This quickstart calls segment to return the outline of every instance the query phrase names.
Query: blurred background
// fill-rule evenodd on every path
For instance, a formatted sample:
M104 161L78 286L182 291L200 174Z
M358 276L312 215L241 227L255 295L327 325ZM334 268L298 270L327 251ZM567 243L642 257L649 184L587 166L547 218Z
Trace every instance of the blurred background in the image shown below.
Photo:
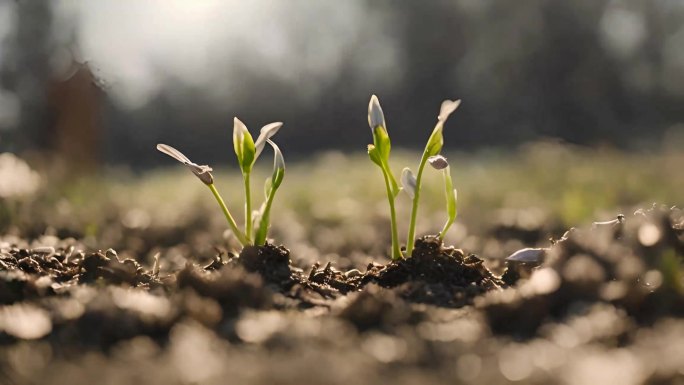
M306 155L327 149L363 151L370 137L366 122L366 107L370 94L377 93L383 105L394 144L403 147L420 149L435 121L441 99L459 98L465 101L446 132L448 148L468 150L485 146L510 146L544 137L555 137L571 143L634 149L658 146L667 134L684 130L684 2L680 0L565 1L527 0L521 2L469 0L416 2L352 0L343 2L291 1L118 1L4 1L0 3L0 144L5 151L60 151L64 155L138 167L167 163L152 149L159 140L179 145L190 155L199 154L202 162L231 162L230 145L233 116L238 116L253 130L276 119L287 123L277 139L289 155Z
M292 245L304 240L321 252L339 251L346 246L370 250L387 238L387 213L381 177L363 153L371 138L365 117L371 93L380 96L395 149L395 172L415 163L434 124L443 98L464 100L445 128L445 153L450 157L462 207L454 238L467 240L466 226L496 219L531 226L547 222L559 229L593 218L609 219L624 207L654 202L680 205L684 176L684 0L523 0L382 1L348 0L341 2L256 0L252 1L120 1L0 0L0 152L17 154L0 159L0 193L5 199L38 189L43 193L22 206L5 200L2 228L22 234L42 234L52 227L59 235L90 236L109 247L126 237L107 231L107 223L140 230L160 226L204 228L201 212L212 212L211 221L223 222L205 190L174 162L153 149L157 142L172 144L200 164L208 163L225 173L219 180L238 213L241 191L231 143L233 116L239 116L255 134L262 125L274 121L286 122L276 138L289 164L281 198L274 209L274 233ZM443 203L437 178L427 199L421 231L437 231L443 220ZM261 162L264 177L271 160ZM541 234L529 243L547 241ZM89 175L90 182L75 175Z

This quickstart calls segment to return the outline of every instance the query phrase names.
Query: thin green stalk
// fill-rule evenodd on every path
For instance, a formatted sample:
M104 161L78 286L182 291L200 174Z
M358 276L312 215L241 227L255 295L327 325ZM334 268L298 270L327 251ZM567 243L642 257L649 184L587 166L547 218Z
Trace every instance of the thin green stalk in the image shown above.
M251 198L250 177L250 173L244 173L243 175L245 196L245 234L248 239L252 239L252 226L253 228L252 219Z
M429 154L425 151L422 157L417 171L416 180L416 184L413 201L408 233L407 239L406 252L407 256L411 256L415 241L415 232L417 215L420 197L421 185L422 174L428 158Z
M450 184L448 179L449 173L449 167L447 167L447 168L443 170L443 178L445 186L445 190L447 202L449 201L449 195L451 191L450 187L451 183ZM448 218L445 224L439 234L439 240L443 240L447 231L451 224L450 218Z
M207 185L213 194L222 210L233 232L243 247L251 243L239 229L234 219L230 213L224 201L213 183Z
M443 240L448 230L455 220L457 215L456 194L454 189L449 166L447 166L443 171L443 176L445 187L446 198L447 204L447 210L448 218L442 230L439 235L440 240Z
M402 258L402 254L399 246L396 216L395 208L394 203L394 197L387 172L383 168L383 174L386 186L391 217L392 246L392 259L397 260Z
M265 243L268 232L268 225L270 221L270 211L275 194L274 190L268 197L266 202L257 232L255 236L255 245L260 246L264 245Z

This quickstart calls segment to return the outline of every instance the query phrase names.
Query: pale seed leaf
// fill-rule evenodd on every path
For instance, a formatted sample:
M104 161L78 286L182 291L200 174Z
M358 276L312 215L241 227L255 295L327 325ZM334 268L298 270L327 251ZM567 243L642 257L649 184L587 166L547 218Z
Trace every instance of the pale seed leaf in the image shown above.
M416 187L416 178L412 172L409 168L403 168L401 178L401 183L404 190L409 196L412 199L414 199Z
M283 122L275 122L266 125L260 130L260 134L255 142L255 147L256 151L255 155L255 159L259 157L264 148L267 141L277 133L279 129L283 126Z
M454 100L456 101L448 100L444 100L441 105L440 112L437 119L443 122L447 120L451 113L453 113L459 106L461 102L461 100Z

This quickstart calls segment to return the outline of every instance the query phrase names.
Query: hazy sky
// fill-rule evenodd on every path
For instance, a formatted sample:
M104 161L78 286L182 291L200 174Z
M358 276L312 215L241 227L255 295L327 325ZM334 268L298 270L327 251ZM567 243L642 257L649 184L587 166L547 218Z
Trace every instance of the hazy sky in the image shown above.
M584 114L585 124L613 125L622 114L601 96L602 111L589 106L584 97L606 92L611 95L684 95L684 25L684 0L635 1L629 0L580 1L569 3L532 0L513 4L503 0L457 0L435 3L423 14L410 3L380 3L368 0L319 1L312 0L42 0L54 7L53 30L56 46L70 44L106 86L106 92L120 107L139 108L162 92L170 106L185 106L189 95L203 98L197 102L209 110L260 116L258 102L267 98L285 111L322 106L329 116L348 117L352 102L363 107L369 94L395 95L395 108L412 111L396 117L396 130L410 130L435 108L422 103L412 103L412 97L438 105L440 98L464 98L463 118L470 114L471 123L488 129L472 141L499 137L500 122L487 111L509 110L511 115L519 117L520 132L542 132L553 136L569 119L553 117L568 109L567 104L543 102L546 83L523 80L529 69L542 64L571 78L587 79L564 89ZM16 94L0 89L0 129L14 126L22 109ZM17 2L0 0L0 41L12 41ZM571 68L550 56L560 53L577 62ZM305 111L289 117L305 124ZM333 94L341 87L347 99ZM522 97L511 103L510 96L520 93ZM549 23L565 20L554 29ZM441 91L430 88L441 81ZM594 36L601 52L592 47ZM58 51L54 58L69 57ZM576 29L583 31L575 42ZM615 90L597 90L598 85ZM4 47L0 43L0 62ZM349 104L338 106L338 100Z
M400 73L397 43L392 37L391 15L374 14L367 10L364 0L347 0L338 2L254 0L193 1L179 0L152 1L122 0L75 1L64 0L55 3L58 19L75 21L83 58L91 63L111 87L111 92L117 100L131 107L141 106L163 86L165 79L174 78L188 85L202 88L217 101L225 102L232 97L239 97L241 80L246 68L259 75L297 84L303 92L296 97L309 98L318 96L319 85L339 70L340 63L352 52L355 71L360 78L372 76L375 82L391 83Z

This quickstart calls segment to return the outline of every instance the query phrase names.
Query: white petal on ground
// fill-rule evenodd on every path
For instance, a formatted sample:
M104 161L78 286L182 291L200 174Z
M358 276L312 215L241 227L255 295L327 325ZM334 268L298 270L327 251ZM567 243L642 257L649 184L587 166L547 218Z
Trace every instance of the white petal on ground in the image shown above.
M512 261L515 262L535 264L543 262L545 255L547 249L541 248L525 248L515 252L505 259L508 261Z

